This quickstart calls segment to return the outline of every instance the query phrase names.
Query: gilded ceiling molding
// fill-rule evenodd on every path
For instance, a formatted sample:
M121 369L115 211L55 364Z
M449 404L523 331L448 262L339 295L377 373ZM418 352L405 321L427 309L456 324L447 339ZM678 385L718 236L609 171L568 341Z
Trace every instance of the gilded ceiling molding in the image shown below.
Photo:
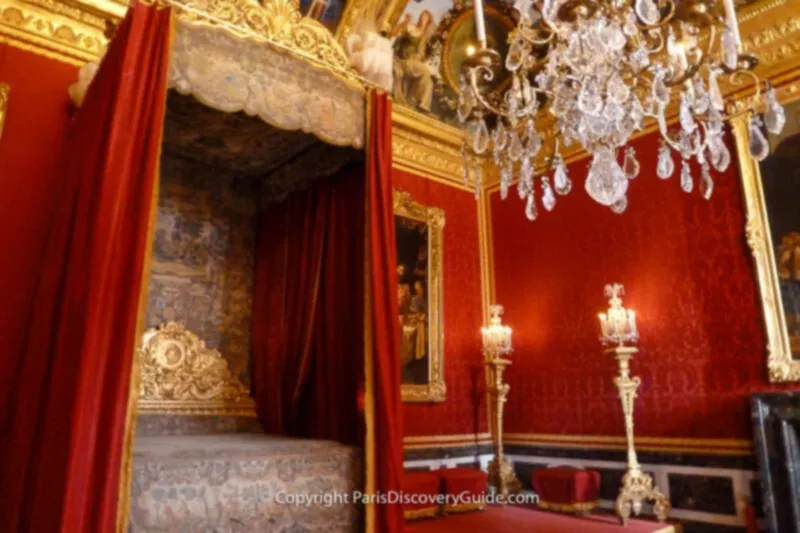
M465 185L463 178L463 163L460 149L464 134L459 129L444 124L427 116L402 106L395 105L392 112L393 132L393 163L395 167L463 189L473 191L472 187Z
M0 139L2 139L3 129L9 103L10 86L7 84L0 84Z
M107 18L77 5L50 0L0 0L0 41L9 43L20 48L71 64L80 65L97 58L104 52L107 42L104 34ZM108 19L113 18L111 14L107 14Z

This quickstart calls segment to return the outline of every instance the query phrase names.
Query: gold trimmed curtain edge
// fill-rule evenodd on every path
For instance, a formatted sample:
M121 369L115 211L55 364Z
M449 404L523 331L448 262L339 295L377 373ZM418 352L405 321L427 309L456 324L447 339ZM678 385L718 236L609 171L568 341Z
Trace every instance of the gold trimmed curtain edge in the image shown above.
M364 269L364 342L365 374L365 396L364 403L366 434L365 439L365 495L371 495L375 494L375 481L374 400L373 335L371 282L370 245L370 223L369 200L371 191L369 173L369 159L371 155L371 122L373 107L373 90L366 91L365 116L365 188ZM366 533L375 533L375 505L370 497L365 506Z
M127 407L123 441L123 451L120 466L116 528L116 533L127 533L130 513L130 498L133 461L132 457L138 411L138 395L141 367L139 355L142 345L148 299L155 228L157 223L164 127L166 119L166 112L162 120L159 138L159 144L150 208L150 216L147 228L147 239L142 268L142 277L137 312L137 320L131 365ZM175 12L171 9L169 20L169 34L166 52L171 55L175 33ZM165 109L169 91L166 89L163 96Z

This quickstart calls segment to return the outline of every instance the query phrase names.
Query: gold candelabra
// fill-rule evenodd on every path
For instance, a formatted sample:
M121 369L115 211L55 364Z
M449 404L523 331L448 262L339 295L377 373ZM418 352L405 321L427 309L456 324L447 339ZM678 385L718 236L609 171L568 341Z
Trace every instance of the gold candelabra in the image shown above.
M623 286L619 284L607 285L605 289L610 305L608 313L599 315L602 332L601 341L606 345L613 345L604 352L614 356L618 363L619 375L613 380L618 390L624 417L627 446L627 469L622 480L622 484L615 503L615 509L623 525L626 525L632 513L637 516L641 511L643 502L652 500L654 513L661 522L666 520L670 507L669 499L655 486L653 478L648 474L644 473L637 457L634 442L634 403L641 380L637 377L630 377L630 361L639 349L624 344L639 341L634 312L622 307Z
M502 306L494 305L489 308L491 318L489 327L482 329L484 361L487 371L487 390L489 397L489 413L490 425L495 447L495 456L489 465L489 481L505 499L509 493L520 492L521 484L515 474L512 464L504 457L503 442L503 411L510 388L508 384L504 382L503 375L507 367L512 364L510 360L504 357L512 352L511 337L511 329L507 326L502 325L501 318L503 311Z

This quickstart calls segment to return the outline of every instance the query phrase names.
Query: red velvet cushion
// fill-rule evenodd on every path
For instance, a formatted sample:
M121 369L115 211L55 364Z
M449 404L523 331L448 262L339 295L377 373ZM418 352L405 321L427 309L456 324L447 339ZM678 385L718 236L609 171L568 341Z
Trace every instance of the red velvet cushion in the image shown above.
M479 497L486 494L488 487L488 475L480 469L474 468L456 468L441 470L443 489L444 494L456 497L456 500L449 499L445 505L445 510L449 512L478 510L483 508L483 500Z
M441 470L444 494L448 494L457 495L463 492L467 492L481 495L486 493L488 488L488 475L481 470L474 468L454 468Z
M591 502L597 500L599 489L600 477L598 471L572 468L568 467L555 467L551 468L543 468L535 470L532 477L533 489L542 501L559 504L570 504Z
M439 471L424 471L420 472L404 472L402 479L402 489L405 494L410 495L425 495L430 497L425 500L429 503L416 503L404 502L403 508L404 512L413 511L417 511L421 509L437 509L438 505L436 499L440 493L441 483L441 479Z

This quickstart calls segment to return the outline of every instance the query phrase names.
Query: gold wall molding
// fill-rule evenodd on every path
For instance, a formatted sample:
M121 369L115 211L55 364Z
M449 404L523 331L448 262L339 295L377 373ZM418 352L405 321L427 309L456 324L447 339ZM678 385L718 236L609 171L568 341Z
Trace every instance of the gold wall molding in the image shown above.
M753 453L753 443L747 440L733 439L649 437L637 437L637 447L640 451L717 455L749 455ZM568 435L552 434L514 433L506 433L504 437L506 444L561 448L584 449L626 450L627 446L625 437L619 436Z
M424 206L414 201L409 193L395 189L393 193L393 210L395 215L425 223L428 228L428 284L427 335L429 366L429 381L426 385L402 384L401 389L403 402L444 402L446 398L446 385L444 379L444 336L442 307L443 301L442 294L443 272L442 264L443 258L443 230L445 222L445 214L442 208Z
M6 84L0 83L0 140L2 140L4 122L6 117L9 104L10 90L10 85Z
M746 456L755 453L752 441L740 439L647 437L637 437L637 448L643 451L678 454L739 456ZM536 447L596 450L614 450L625 451L627 442L623 436L518 433L504 433L504 444ZM489 433L474 434L435 435L427 436L405 436L404 445L405 450L455 448L479 445L492 445L492 439Z
M404 437L404 449L411 449L454 448L481 445L491 445L493 441L490 433L484 432L485 433L473 434L431 435L429 436L408 436Z

